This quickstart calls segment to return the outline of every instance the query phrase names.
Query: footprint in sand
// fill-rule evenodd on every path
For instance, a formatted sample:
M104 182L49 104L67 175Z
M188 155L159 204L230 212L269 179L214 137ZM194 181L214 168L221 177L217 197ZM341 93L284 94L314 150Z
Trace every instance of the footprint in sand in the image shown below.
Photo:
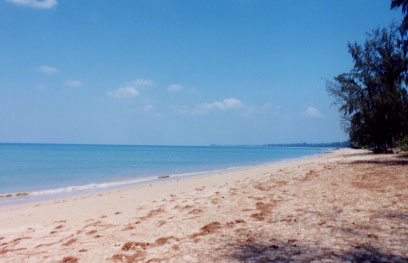
M169 243L169 240L172 240L179 241L180 239L176 237L172 236L168 236L166 237L162 237L157 239L155 243L159 246Z
M68 246L72 244L77 241L77 239L73 239L75 238L71 239L61 245L65 246Z
M195 208L197 209L194 209L188 212L188 214L198 214L203 212L203 210L199 209Z
M130 223L126 225L122 230L123 231L127 231L135 229L134 225L133 227Z
M77 263L78 261L78 259L74 257L70 256L66 256L68 257L64 257L61 261L63 263Z
M91 235L96 233L98 231L96 230L92 230L85 233L88 235Z
M36 230L33 228L29 227L29 229L28 227L26 232L30 233L34 233ZM0 239L1 241L1 237Z

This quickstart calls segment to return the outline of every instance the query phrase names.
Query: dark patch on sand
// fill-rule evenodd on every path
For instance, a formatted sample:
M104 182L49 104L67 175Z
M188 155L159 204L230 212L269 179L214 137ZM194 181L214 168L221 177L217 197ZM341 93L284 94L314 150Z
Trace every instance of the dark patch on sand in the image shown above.
M199 209L195 208L197 209L194 209L188 212L188 214L198 214L203 212L203 210Z
M121 250L125 251L134 250L140 248L145 249L150 246L151 246L151 244L147 242L127 242L122 246Z
M71 239L61 245L65 246L68 246L72 244L77 241L77 239L73 239L75 238Z
M163 237L159 238L156 240L156 244L160 246L165 244L169 242L169 240L174 240L179 241L179 238L172 236L166 236L168 237Z
M68 257L64 257L61 261L63 263L77 263L78 261L78 259L74 257L70 256L66 256Z
M91 235L96 233L98 231L96 230L91 230L85 233L88 235Z
M256 209L260 212L252 214L251 213L251 217L259 221L261 221L265 220L266 216L267 216L270 214L271 210L275 205L274 203L269 203L257 202L256 205Z
M218 222L212 222L208 224L202 227L201 226L200 232L192 234L191 237L191 238L195 238L199 236L202 236L214 233L219 229L221 228L221 224Z
M126 225L122 230L123 231L127 231L135 229L135 227L133 227L130 223Z
M159 209L154 209L149 212L146 216L140 218L143 220L143 219L147 219L152 217L158 214L165 212L162 208L157 208Z
M132 255L116 254L112 256L111 260L112 260L115 262L124 262L128 263L139 262L141 261L139 260L145 256L145 252L141 251L137 251L136 253Z

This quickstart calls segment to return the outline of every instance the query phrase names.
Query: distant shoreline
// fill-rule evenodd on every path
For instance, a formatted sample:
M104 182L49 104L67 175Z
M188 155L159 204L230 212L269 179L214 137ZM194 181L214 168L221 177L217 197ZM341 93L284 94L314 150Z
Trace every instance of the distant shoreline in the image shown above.
M320 143L300 143L274 144L254 145L226 145L210 144L210 146L215 147L277 147L298 148L349 148L348 142L344 140L344 142Z

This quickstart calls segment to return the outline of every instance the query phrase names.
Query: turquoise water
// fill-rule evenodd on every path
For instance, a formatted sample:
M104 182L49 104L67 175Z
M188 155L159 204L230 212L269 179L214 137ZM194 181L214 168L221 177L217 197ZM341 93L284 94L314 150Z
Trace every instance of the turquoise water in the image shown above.
M283 148L261 147L203 147L193 146L189 147L179 146L131 146L109 145L69 145L47 144L0 144L0 195L11 193L28 192L32 195L46 195L105 188L133 184L155 179L159 176L168 175L172 176L183 175L192 175L212 171L247 166L324 153L328 148Z

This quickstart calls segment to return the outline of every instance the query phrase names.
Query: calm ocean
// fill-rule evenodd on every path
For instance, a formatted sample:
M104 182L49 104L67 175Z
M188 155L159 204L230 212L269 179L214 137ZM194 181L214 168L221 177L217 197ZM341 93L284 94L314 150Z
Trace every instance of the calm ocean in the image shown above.
M111 145L69 145L47 144L0 144L0 195L28 192L30 197L20 197L19 199L31 199L35 196L46 196L101 189L154 181L159 176L191 176L219 170L230 169L264 163L296 158L324 153L329 148L285 148L263 147L223 147L211 146L205 147L191 146L133 146ZM16 197L0 198L0 203L15 201Z

